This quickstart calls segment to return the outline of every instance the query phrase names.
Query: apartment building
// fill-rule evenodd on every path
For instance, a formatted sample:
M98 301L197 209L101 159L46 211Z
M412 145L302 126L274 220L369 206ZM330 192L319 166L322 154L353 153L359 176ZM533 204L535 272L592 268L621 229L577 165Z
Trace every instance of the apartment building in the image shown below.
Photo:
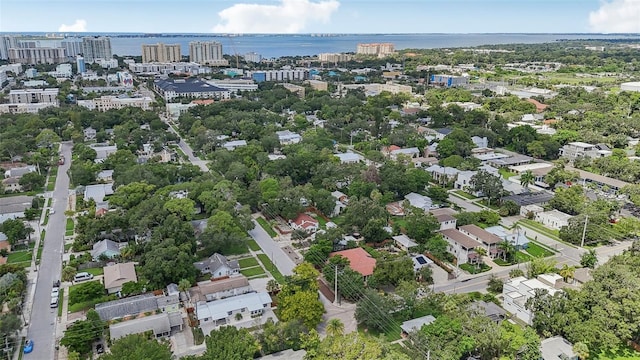
M181 51L180 44L170 44L158 43L156 44L142 44L142 62L145 63L158 62L162 63L171 62L181 62Z
M189 60L196 63L201 64L212 64L217 65L221 63L221 61L228 64L228 62L223 57L223 52L221 43L213 41L195 41L189 43Z
M11 90L9 94L10 99L10 103L15 104L21 104L42 103L55 104L52 106L58 106L58 101L57 97L59 93L59 89L55 88L49 88L47 89L25 89Z
M246 62L251 62L258 63L262 61L262 56L259 54L255 52L249 52L244 55L244 58Z
M363 55L374 55L380 57L384 57L393 54L395 50L394 44L390 43L361 43L357 45L357 49L356 53Z
M125 107L137 107L146 110L150 110L153 99L149 97L129 98L121 98L114 96L103 96L90 100L79 100L76 105L82 106L90 110L97 110L103 112L114 109L121 109Z
M434 75L436 74L430 76L430 84L435 85L446 87L453 87L467 85L469 84L469 78L465 76L445 75L439 74L441 75Z
M108 37L98 36L100 37L84 37L82 40L82 52L86 63L92 64L98 59L111 59L113 54L112 53L110 38Z
M57 64L66 62L68 59L64 48L40 47L36 48L12 48L8 50L9 60L11 63L32 64Z
M250 76L254 81L258 82L273 81L302 81L308 79L309 73L307 69L279 69L281 70L276 70L258 71L248 72L248 76Z
M346 62L350 61L353 59L353 55L342 53L322 53L318 55L318 60L321 62L331 63Z
M220 88L198 79L194 78L187 79L161 80L154 80L154 89L168 102L180 97L187 98L209 98L222 100L230 98L231 92L227 89Z
M562 147L559 151L559 155L572 161L580 157L593 158L597 158L608 157L613 153L606 146L602 145L595 145L587 143L581 142L570 142Z

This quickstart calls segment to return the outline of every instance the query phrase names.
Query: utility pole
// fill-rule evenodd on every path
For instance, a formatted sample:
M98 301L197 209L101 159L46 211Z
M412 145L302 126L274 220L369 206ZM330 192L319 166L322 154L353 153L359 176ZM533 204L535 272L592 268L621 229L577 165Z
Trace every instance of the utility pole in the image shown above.
M334 288L334 304L337 305L338 305L338 267L336 264L335 269Z
M584 247L584 245L586 234L588 219L588 215L585 215L585 219L584 226L583 230L581 243L581 247Z

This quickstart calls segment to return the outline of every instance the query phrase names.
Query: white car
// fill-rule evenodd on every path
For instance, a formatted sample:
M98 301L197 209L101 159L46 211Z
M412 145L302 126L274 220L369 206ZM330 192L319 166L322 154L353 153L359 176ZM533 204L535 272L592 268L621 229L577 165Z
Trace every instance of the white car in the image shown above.
M53 297L57 298L59 295L59 289L60 288L54 287L51 292L51 296L53 299Z
M49 213L50 215L55 214L55 210L51 209Z

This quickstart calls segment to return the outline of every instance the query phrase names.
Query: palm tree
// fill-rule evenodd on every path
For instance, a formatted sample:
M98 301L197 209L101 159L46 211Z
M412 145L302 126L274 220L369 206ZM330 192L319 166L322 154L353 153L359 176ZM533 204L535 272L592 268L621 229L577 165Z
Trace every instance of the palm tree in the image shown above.
M191 282L187 279L181 279L178 284L178 287L179 291L184 292L187 296L187 297L190 302L190 295L188 290L189 290L191 286Z
M531 170L528 170L521 174L520 179L520 185L524 187L528 192L528 187L529 185L533 185L535 182L535 177Z
M562 268L559 270L559 274L563 279L566 283L570 277L572 280L575 272L575 267L573 266L569 266L565 263Z
M338 319L334 318L329 320L327 324L326 331L327 335L331 337L335 337L342 336L344 331L344 324Z
M272 279L267 282L266 287L267 292L271 293L272 294L278 291L279 289L279 285L277 281L273 279Z
M503 251L502 252L503 256L503 260L506 262L508 257L511 257L511 254L515 252L515 246L513 245L508 241L503 241L498 244L498 248Z
M578 342L574 344L572 349L573 351L577 356L580 360L584 360L588 358L590 354L589 355L589 350L587 345L582 342Z

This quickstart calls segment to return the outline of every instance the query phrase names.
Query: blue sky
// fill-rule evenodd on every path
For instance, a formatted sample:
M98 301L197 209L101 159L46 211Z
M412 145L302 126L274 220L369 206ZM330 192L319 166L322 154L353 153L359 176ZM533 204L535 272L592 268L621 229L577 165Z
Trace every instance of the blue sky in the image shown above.
M107 0L0 0L0 32L127 32L172 33L190 32L203 33L215 32L226 33L481 33L620 32L640 33L640 0L379 0Z

